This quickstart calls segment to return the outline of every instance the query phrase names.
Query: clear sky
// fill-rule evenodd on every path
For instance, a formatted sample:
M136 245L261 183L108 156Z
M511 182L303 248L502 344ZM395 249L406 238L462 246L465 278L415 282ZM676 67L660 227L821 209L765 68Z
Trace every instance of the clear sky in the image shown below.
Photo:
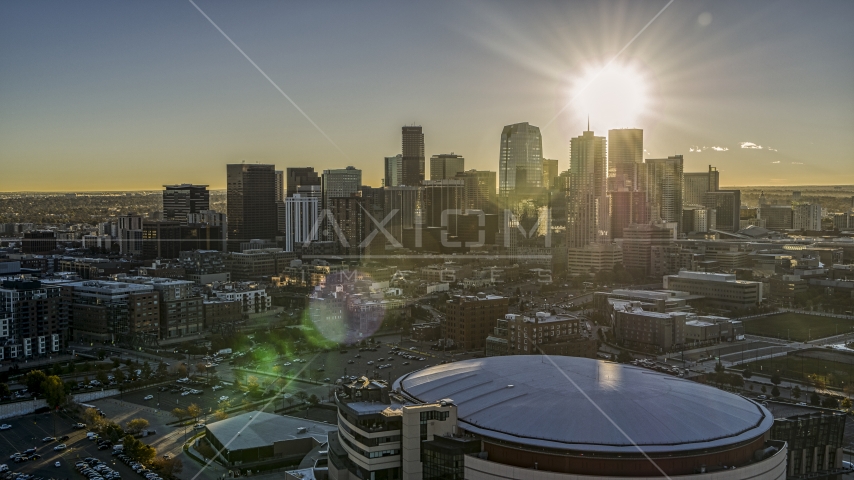
M423 125L427 155L453 152L465 156L467 168L497 170L501 126L526 121L542 128L545 157L559 159L561 171L568 168L568 140L585 129L588 114L592 131L604 135L613 127L643 127L648 158L684 154L686 171L700 171L710 164L719 168L722 185L852 184L854 176L854 1L674 1L610 65L618 72L630 72L628 88L602 74L575 101L564 107L578 90L636 36L668 0L617 2L441 2L303 2L194 0L319 127L340 150L313 126L187 1L108 2L110 1L0 2L0 191L64 191L158 189L162 184L192 182L224 188L226 163L275 163L278 168L310 165L319 170L353 165L364 170L364 183L379 187L383 157L400 153L400 126L413 123Z

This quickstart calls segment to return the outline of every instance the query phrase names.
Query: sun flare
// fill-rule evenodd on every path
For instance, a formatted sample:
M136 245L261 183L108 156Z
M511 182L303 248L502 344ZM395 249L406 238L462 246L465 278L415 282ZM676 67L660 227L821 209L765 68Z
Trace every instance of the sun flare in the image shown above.
M578 119L586 120L589 116L591 123L601 129L636 127L639 119L645 112L648 106L648 89L646 79L639 71L629 66L613 64L605 68L591 69L571 81L568 95L571 102L570 109Z

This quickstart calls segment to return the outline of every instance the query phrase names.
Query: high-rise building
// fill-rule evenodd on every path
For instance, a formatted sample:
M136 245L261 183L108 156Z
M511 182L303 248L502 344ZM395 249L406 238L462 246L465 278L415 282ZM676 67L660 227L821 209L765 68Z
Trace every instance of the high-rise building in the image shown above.
M141 255L142 251L142 230L143 216L134 213L130 213L125 215L121 215L117 217L117 225L118 241L121 253L125 255Z
M666 272L667 268L660 263L661 256L655 253L674 245L674 232L670 229L660 225L652 224L631 224L624 230L622 246L623 254L623 264L626 269L642 275L655 277Z
M424 223L429 227L447 227L448 215L458 215L462 213L463 205L465 196L464 187L464 181L459 179L449 179L445 180L424 180L422 190L422 204L424 212ZM452 229L456 233L456 227Z
M424 135L421 126L404 126L402 129L402 146L401 169L401 184L408 186L418 186L425 178L425 148Z
M142 234L142 254L143 258L148 260L159 259L167 259L178 258L179 254L182 249L181 242L181 224L176 221L155 221L147 220L143 223ZM194 249L188 247L187 250Z
M226 251L227 249L227 244L228 224L227 215L213 210L204 210L197 213L189 214L187 220L188 224L203 224L212 227L218 227L221 234L221 245L211 249ZM183 248L181 250L187 250L189 249Z
M485 345L485 340L494 330L497 320L504 317L508 312L508 297L480 294L476 296L455 296L446 302L446 318L443 323L442 330L444 338L451 341L458 348L469 350L482 349Z
M59 287L45 284L34 280L26 279L22 280L4 280L0 285L0 360L32 358L58 354L66 339L68 328L67 318L61 307L61 292Z
M677 155L662 159L646 159L646 188L647 196L650 206L651 219L678 223L677 230L681 232L682 211L683 203L682 197L683 175L683 155Z
M543 188L548 189L556 188L556 179L559 175L559 171L558 160L550 159L543 159Z
M464 205L464 209L481 210L488 214L497 213L496 196L496 172L487 171L470 170L457 175L457 179L462 179L464 183L465 200Z
M792 228L796 230L813 231L821 231L821 206L817 204L797 204L792 206Z
M396 187L386 187L383 189L384 197L384 218L393 213L393 216L385 227L401 246L403 241L403 230L414 227L415 223L420 187L410 186L398 186ZM378 241L378 237L373 240Z
M321 188L321 179L318 173L314 171L314 167L291 167L286 169L286 196L290 197L297 193L305 194L313 192L320 192Z
M641 224L649 222L649 211L646 199L646 193L642 191L613 191L609 193L611 213L610 212L611 230L611 236L615 239L623 238L623 231L631 224Z
M440 180L453 179L460 173L465 172L464 163L464 158L460 155L452 154L443 154L433 155L430 160L430 180Z
M366 199L361 197L359 192L349 197L335 197L330 199L330 211L337 225L338 231L333 233L330 239L338 244L338 251L347 255L362 255L361 244L365 238L370 222L365 210Z
M277 203L282 202L285 195L285 175L284 171L276 170L275 173L275 199Z
M160 336L160 316L159 295L152 286L112 281L84 281L61 285L64 308L68 311L75 341L82 342L96 342L132 344L137 341L139 345L156 345L156 341Z
M276 181L275 166L270 164L228 164L227 169L227 210L229 231L228 236L228 251L240 251L240 244L254 239L271 240L277 235L277 212L275 188Z
M399 155L384 158L384 186L398 186L402 184L402 154L397 154Z
M344 169L332 169L324 170L322 178L323 186L323 208L328 209L330 205L329 199L336 197L349 197L359 191L362 181L362 171L352 166L349 166Z
M596 137L592 131L585 131L582 135L571 139L570 146L570 165L571 185L568 205L567 248L579 248L598 241L605 241L610 238L608 217L609 213L606 186L607 165L606 158L606 141L604 137Z
M536 192L543 187L542 138L539 128L526 122L505 126L502 131L501 136L499 167L499 195L503 196L516 195L528 195Z
M643 129L613 129L608 131L608 175L612 184L610 190L615 191L635 191L640 190L643 177Z
M201 211L210 209L209 193L207 189L208 185L180 184L182 185L164 185L163 198L163 214L165 220L177 221L181 223L187 223L187 218L189 214L202 212Z
M703 195L701 204L707 208L715 210L715 226L708 228L729 232L736 232L740 229L741 201L740 190L718 190L705 192Z
M53 252L57 249L57 241L56 232L49 230L32 230L24 233L21 243L21 251L25 254L41 254Z
M297 192L292 196L286 197L284 202L285 208L284 233L285 235L285 251L290 252L294 252L299 244L318 240L319 225L316 229L314 224L320 220L319 215L321 210L320 203L321 199L317 197L306 196Z
M715 192L719 190L719 173L716 169L710 165L708 172L692 172L684 173L683 202L686 205L704 205L704 195L708 192Z

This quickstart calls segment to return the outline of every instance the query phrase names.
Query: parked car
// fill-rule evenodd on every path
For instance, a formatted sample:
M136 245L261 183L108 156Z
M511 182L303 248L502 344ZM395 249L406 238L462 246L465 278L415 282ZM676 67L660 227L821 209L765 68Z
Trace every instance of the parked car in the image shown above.
M148 395L147 395L142 399L146 401L149 400L153 399L154 397L154 396L150 394Z
M58 445L53 448L54 451L59 451L63 450L67 448L67 445L63 443Z
M12 426L8 424L3 424L1 425L0 426L0 430L7 430L12 428Z

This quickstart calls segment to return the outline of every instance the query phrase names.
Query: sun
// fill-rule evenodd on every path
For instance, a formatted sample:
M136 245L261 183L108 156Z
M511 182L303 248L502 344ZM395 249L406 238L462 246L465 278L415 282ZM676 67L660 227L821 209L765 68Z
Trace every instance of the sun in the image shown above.
M567 95L569 104L568 108L574 118L586 121L589 115L592 124L599 129L629 128L638 126L639 119L647 110L649 103L647 81L637 69L627 65L612 64L606 67L591 68L582 74L570 79Z

